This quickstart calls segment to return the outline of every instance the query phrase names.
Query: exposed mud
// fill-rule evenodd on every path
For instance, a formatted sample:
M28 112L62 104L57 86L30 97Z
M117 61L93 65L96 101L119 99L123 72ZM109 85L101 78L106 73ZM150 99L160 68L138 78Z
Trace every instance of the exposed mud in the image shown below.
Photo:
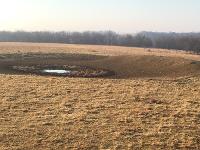
M64 65L36 65L34 66L12 66L10 69L16 72L17 72L25 74L45 75L46 76L55 76L72 77L82 77L87 78L104 77L113 76L115 73L112 71L102 69L98 69L94 68L80 66Z
M127 56L109 56L86 54L81 54L59 53L11 53L7 54L3 53L5 54L0 54L0 73L5 74L25 74L48 75L55 76L78 77L97 77L121 79L140 78L176 78L186 76L191 76L195 75L200 74L200 64L198 61L185 59L181 58L172 57L156 56L141 56L137 55ZM70 73L65 73L61 74L55 73L46 73L43 71L44 69L65 70L73 71ZM17 67L14 70L13 66ZM22 69L26 67L26 70Z

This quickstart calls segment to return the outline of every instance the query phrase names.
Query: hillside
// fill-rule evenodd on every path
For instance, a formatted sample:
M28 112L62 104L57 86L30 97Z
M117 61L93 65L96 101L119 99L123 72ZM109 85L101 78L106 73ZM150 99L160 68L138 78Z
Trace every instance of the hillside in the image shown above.
M186 53L182 51L173 51L158 49L128 48L122 47L55 44L11 43L0 43L0 120L0 149L86 149L115 149L119 150L124 149L200 149L200 136L199 132L200 116L200 62L200 56ZM97 78L75 78L52 76L43 76L34 74L17 72L10 70L10 66L34 66L38 64L43 65L51 65L55 64L64 65L68 64L72 66L79 65L111 70L115 72L113 76Z

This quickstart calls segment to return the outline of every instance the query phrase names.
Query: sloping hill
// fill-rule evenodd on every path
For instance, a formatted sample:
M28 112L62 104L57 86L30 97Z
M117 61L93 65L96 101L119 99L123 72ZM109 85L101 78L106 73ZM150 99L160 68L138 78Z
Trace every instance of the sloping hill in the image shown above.
M25 54L0 54L0 69L1 73L9 73L16 74L16 71L10 70L11 66L18 65L24 66L37 65L74 65L90 67L100 69L104 69L109 70L115 72L115 75L110 78L144 78L163 77L167 78L174 77L178 77L195 75L200 73L200 62L194 60L190 60L182 58L175 57L163 56L144 55L144 56L139 55L121 56L105 56L85 54L69 54L65 53L61 54L55 54L33 53L29 53Z

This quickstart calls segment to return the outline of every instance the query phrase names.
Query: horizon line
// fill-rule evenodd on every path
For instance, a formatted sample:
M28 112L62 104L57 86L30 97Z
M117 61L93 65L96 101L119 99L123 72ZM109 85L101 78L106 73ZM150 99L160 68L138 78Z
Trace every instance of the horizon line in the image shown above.
M149 31L145 30L136 32L118 32L114 30L85 30L79 31L73 30L69 31L71 30L57 30L59 31L53 30L0 30L0 32L13 32L11 33L20 32L28 32L26 33L35 32L44 32L57 33L61 32L70 33L79 32L77 33L92 32L100 32L98 33L105 32L112 32L118 34L137 34L145 32L148 33L173 33L182 34L186 33L184 34L191 33L200 33L200 31L196 31L184 32L168 31Z

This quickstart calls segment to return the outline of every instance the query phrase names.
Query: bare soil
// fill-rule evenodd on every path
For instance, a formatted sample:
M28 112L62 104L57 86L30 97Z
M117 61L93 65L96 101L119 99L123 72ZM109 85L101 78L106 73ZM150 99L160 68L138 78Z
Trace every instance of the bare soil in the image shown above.
M64 53L50 53L46 54L42 53L10 53L6 54L0 54L0 73L18 74L31 73L27 71L20 72L11 68L14 66L24 67L28 66L32 67L41 66L63 66L79 66L83 68L88 68L95 69L101 71L102 70L108 71L108 75L103 76L99 76L99 77L122 78L120 79L135 78L173 78L196 75L200 73L200 61L185 59L185 58L165 56L141 55L132 55L112 56L94 55L90 54ZM86 75L82 77L92 77L92 76ZM79 75L74 77L80 77ZM33 70L32 73L35 73ZM98 76L93 77L98 77Z

